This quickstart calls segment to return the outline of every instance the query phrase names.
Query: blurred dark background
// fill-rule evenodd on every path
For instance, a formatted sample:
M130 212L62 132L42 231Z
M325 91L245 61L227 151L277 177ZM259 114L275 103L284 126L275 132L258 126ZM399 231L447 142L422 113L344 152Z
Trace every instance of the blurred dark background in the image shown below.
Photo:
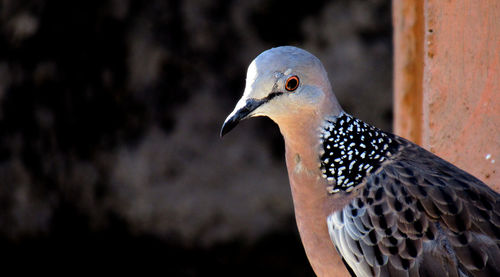
M2 268L54 273L93 272L155 272L168 276L196 276L212 274L220 276L247 276L262 275L313 276L296 231L292 204L283 156L283 143L277 127L268 119L247 120L221 141L218 136L221 124L243 92L247 64L266 48L282 45L296 45L316 54L325 64L339 100L347 111L386 130L391 128L392 37L389 0L354 0L312 1L306 6L303 1L161 0L142 1L124 0L89 1L85 0L0 0L0 247Z

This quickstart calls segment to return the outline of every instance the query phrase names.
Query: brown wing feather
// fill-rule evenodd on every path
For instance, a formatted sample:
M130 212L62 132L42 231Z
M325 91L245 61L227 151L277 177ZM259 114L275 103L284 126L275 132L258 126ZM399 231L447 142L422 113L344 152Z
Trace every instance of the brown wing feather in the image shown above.
M340 253L358 276L500 276L500 196L476 178L414 144L401 139L402 147L400 153L395 156L378 171L367 178L364 188L357 198L348 206L329 217L328 222L332 239Z

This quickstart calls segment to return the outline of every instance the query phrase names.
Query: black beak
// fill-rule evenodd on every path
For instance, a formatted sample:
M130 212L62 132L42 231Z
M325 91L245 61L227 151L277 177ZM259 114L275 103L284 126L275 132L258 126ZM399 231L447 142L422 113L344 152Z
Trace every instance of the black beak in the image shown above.
M222 137L229 132L242 120L247 118L250 114L253 111L265 102L267 102L263 100L251 99L248 99L245 106L241 108L232 115L231 117L227 118L222 127L220 133L220 137Z

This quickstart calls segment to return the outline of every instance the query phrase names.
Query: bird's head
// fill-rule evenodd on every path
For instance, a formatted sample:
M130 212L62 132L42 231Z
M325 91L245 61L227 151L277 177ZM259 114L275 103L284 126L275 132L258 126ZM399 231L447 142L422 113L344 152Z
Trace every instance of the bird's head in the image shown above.
M229 132L243 119L256 116L267 116L281 126L283 122L289 122L299 118L314 115L320 115L325 110L334 115L340 113L341 109L332 92L330 83L325 70L318 58L306 51L295 47L285 46L267 50L255 58L248 67L245 88L243 95L225 121L221 130L221 137Z

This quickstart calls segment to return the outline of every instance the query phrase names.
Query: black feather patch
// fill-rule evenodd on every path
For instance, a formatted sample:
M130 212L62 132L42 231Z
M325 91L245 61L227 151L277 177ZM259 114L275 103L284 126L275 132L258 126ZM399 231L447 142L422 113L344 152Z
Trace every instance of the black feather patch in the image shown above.
M327 120L323 126L320 138L324 152L320 158L323 177L336 183L330 193L335 193L341 191L350 191L360 183L371 172L375 172L380 166L383 161L396 152L398 148L398 144L395 139L394 135L386 133L347 114L343 113L334 120ZM414 174L410 169L406 173L412 175Z

